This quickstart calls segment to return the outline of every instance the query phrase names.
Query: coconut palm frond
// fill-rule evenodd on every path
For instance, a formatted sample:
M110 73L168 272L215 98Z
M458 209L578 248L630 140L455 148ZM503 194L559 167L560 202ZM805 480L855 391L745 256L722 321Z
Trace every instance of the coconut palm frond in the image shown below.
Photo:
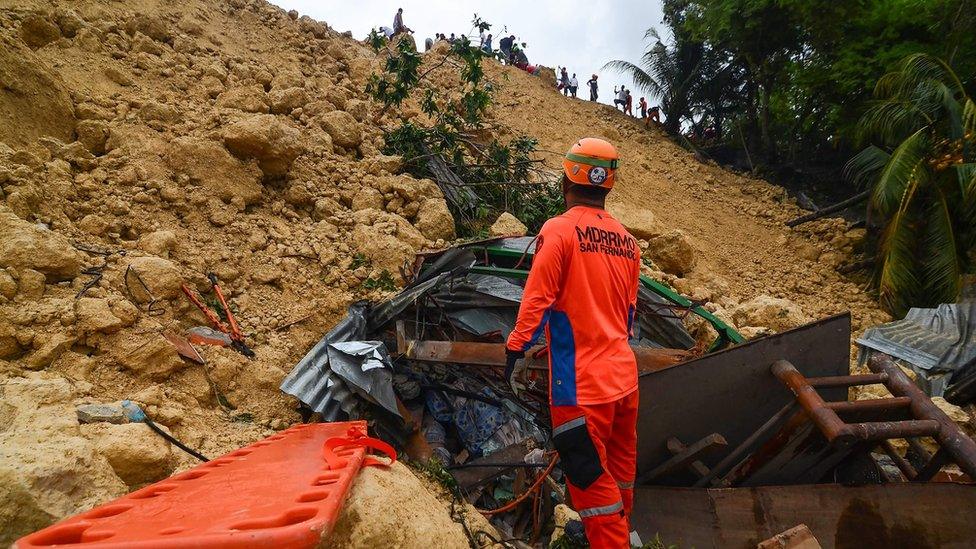
M629 75L639 89L654 97L660 97L662 93L662 86L654 77L639 66L627 61L619 60L614 60L604 64L603 69L610 70Z
M924 277L924 293L930 305L955 301L961 288L962 262L960 256L953 219L948 199L938 186L932 186L933 199L925 216L925 227L919 240L923 251L922 270Z
M907 209L899 209L889 222L881 242L880 259L878 277L879 299L883 307L901 317L913 302L919 286L915 254L916 236L910 221Z
M927 54L915 54L907 57L900 63L899 71L903 76L903 91L909 92L924 81L936 81L943 82L952 89L953 94L965 95L965 89L955 72L942 60L937 57Z
M656 28L655 27L651 27L647 29L644 35L645 40L649 39L653 40L658 43L663 42Z
M927 169L925 165L928 158L928 140L923 127L901 143L890 156L889 160L881 171L874 188L871 199L872 205L881 215L888 215L897 208L902 210L905 206L906 194L913 185L917 186L927 175Z
M970 256L976 244L976 173L972 137L976 132L976 107L952 69L941 60L924 53L903 58L895 71L880 78L874 90L877 100L864 114L858 124L859 137L877 138L879 146L895 149L887 156L884 148L867 148L853 158L845 168L846 175L858 184L875 176L870 205L871 211L879 214L885 224L879 243L876 281L882 305L895 315L902 315L912 306L929 306L957 298L961 282L961 275L972 262Z
M864 149L850 160L844 167L844 173L845 177L857 186L862 188L871 184L878 174L885 166L889 161L891 154L878 147L871 145Z
M862 116L858 123L857 129L858 137L863 141L874 139L884 144L898 143L913 133L920 127L930 125L933 121L926 113L910 102L904 101L886 101L874 103Z
M964 133L968 135L976 135L976 103L971 99L967 98L964 102L962 118L963 120L963 125Z
M931 119L944 119L948 124L951 138L958 139L963 136L963 123L962 114L963 108L954 92L942 82L934 81L926 81L919 84L911 101Z

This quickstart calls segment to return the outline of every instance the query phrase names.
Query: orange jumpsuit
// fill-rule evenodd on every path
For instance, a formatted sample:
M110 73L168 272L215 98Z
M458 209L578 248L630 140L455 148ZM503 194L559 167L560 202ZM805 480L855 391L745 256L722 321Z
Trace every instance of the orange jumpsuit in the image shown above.
M506 344L511 351L523 351L531 347L544 329L549 349L551 410L554 441L574 505L581 516L591 547L630 547L628 520L632 506L636 451L637 377L636 360L628 341L633 332L640 265L639 249L635 240L618 221L600 208L577 206L545 223L538 236L532 267L526 283L516 325Z

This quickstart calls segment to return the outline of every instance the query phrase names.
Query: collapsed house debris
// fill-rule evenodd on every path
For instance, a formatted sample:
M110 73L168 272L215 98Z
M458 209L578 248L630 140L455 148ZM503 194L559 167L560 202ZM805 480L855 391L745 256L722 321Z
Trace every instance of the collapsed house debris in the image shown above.
M531 350L526 360L532 382L523 399L515 398L500 376L506 359L502 342L513 327L534 248L532 237L490 239L420 256L404 278L411 281L401 293L384 303L354 303L346 318L317 343L282 382L281 389L302 401L309 412L326 421L368 417L375 432L405 449L409 458L424 463L433 457L453 474L469 500L484 509L495 509L524 491L552 460L541 453L549 438L547 370L544 345ZM700 315L716 332L709 351L743 341L740 335L703 308L651 279L644 278L638 297L639 324L632 342L641 372L657 371L705 353L681 322L686 314ZM548 488L539 505L544 510L529 518L522 508L501 529L538 539L543 524L562 495L551 500ZM368 350L368 360L350 360L349 348Z
M850 375L850 315L838 315L794 330L748 342L696 304L643 276L639 299L639 331L631 342L638 360L641 401L638 424L638 475L632 524L643 541L659 536L670 543L695 547L752 546L804 522L824 547L847 547L869 534L851 527L851 520L870 520L890 530L909 514L904 507L914 496L926 501L976 502L972 488L932 481L956 481L976 477L976 445L884 354L869 359L870 374ZM549 432L545 348L541 345L526 355L531 382L523 401L514 397L502 380L503 340L512 327L533 252L531 238L502 238L419 255L405 290L385 303L360 303L302 359L280 386L325 421L366 417L382 438L396 442L411 459L424 462L434 457L452 476L466 498L485 512L501 532L537 542L554 506L566 498L558 463L545 452ZM939 546L941 540L976 533L965 521L942 518L934 525L912 526L912 534L919 547ZM715 331L715 339L707 348L697 345L680 319L688 313L701 315ZM731 518L706 510L722 497L745 509L762 508L764 518L741 521L735 509ZM848 401L850 387L883 384L893 398ZM339 361L337 351L349 344L372 349L374 361ZM818 514L814 498L830 499L844 513ZM691 529L705 515L715 522ZM923 439L940 449L932 455ZM804 500L792 506L782 502Z

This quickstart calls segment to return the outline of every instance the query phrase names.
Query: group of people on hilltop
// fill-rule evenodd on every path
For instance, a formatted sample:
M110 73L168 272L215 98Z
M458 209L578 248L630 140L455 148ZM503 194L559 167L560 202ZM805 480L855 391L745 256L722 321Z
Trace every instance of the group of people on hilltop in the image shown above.
M619 88L615 87L614 92L615 99L613 101L615 108L619 107L624 114L634 116L633 109L633 97L630 91L623 84ZM640 97L638 106L640 114L638 118L644 120L647 127L652 121L660 125L660 111L659 106L649 107L644 97Z
M572 74L572 77L569 77L567 67L561 67L559 74L557 89L563 92L565 96L577 97L578 81L575 73Z
M578 79L574 72L570 78L567 67L561 67L559 70L559 75L557 79L557 89L563 92L564 95L576 98L578 89ZM589 90L589 100L595 103L598 99L598 76L594 73L586 83Z

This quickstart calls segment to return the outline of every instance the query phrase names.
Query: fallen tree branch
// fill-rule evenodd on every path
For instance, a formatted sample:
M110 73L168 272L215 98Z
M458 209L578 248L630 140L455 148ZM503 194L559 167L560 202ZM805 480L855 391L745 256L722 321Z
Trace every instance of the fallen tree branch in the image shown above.
M787 222L785 226L794 227L804 223L822 218L864 201L870 196L870 191L865 191L850 198L838 203L826 207L811 213L798 217Z

